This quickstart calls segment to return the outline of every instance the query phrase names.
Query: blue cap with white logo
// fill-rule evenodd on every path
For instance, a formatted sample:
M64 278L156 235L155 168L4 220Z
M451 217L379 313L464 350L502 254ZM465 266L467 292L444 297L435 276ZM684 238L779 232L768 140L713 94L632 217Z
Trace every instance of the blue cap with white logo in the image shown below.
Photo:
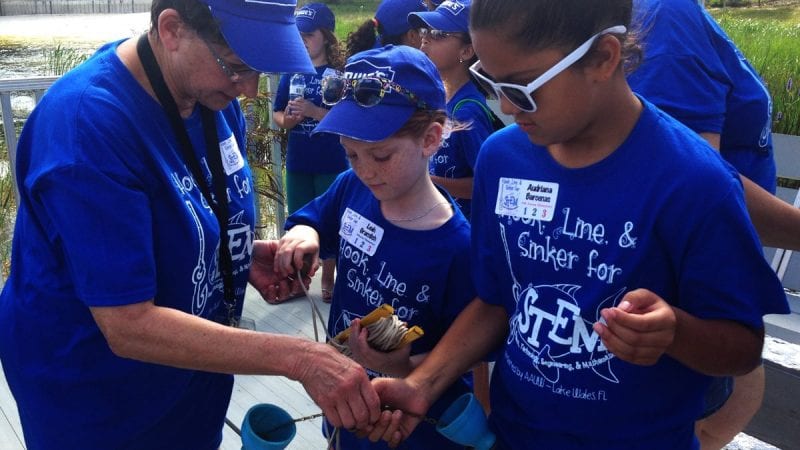
M311 33L318 29L326 29L333 32L335 28L335 18L334 13L330 10L328 6L322 3L310 3L297 10L295 17L297 24L297 28L304 33Z
M412 28L426 28L438 30L446 32L469 32L469 11L471 0L445 0L433 11L409 13L408 18L408 22Z
M250 67L261 72L316 73L296 26L294 15L297 0L200 0L209 7L212 16L216 19L222 34L230 48Z
M349 80L357 80L365 78L376 78L390 82L392 86L386 88L381 100L373 106L363 106L356 101L353 95L353 87L349 86L344 96L317 125L314 132L327 132L363 141L376 142L388 138L398 131L411 117L417 111L422 108L429 110L445 110L446 104L444 87L436 67L424 53L412 47L388 45L358 53L350 57L345 67L344 79Z

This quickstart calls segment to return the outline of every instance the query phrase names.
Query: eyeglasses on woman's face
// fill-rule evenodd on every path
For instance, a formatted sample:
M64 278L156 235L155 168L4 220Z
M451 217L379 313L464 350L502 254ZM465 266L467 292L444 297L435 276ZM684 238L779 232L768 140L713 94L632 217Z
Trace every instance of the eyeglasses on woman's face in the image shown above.
M234 68L225 61L214 48L212 43L205 38L200 38L205 44L214 58L218 66L229 79L234 83L249 79L256 78L260 75L260 72L242 64L241 67Z
M470 67L470 71L482 85L486 92L494 93L498 99L501 94L511 103L522 111L533 112L537 111L537 106L531 94L537 89L579 60L586 54L598 37L607 34L621 34L626 32L626 26L619 25L605 29L594 35L541 75L526 85L522 85L510 83L499 83L494 81L483 71L480 60L476 62Z
M433 41L438 41L443 40L449 37L454 36L458 37L461 34L457 32L447 32L439 30L426 28L421 28L418 30L422 39Z
M389 80L377 77L365 77L357 79L349 79L338 76L331 76L323 78L321 85L323 103L330 106L337 104L345 97L350 90L356 103L363 107L372 107L380 103L386 93L393 90L404 96L419 109L428 109L427 104L411 91Z

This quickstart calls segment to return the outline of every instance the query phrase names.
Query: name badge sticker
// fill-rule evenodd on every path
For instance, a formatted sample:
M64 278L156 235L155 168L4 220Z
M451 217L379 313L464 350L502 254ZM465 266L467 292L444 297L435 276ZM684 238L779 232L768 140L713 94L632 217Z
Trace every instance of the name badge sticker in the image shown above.
M235 138L232 134L230 137L219 144L222 158L222 162L226 175L230 175L244 167L244 161Z
M500 178L495 213L501 215L548 222L552 220L556 205L558 194L558 184L554 183L512 178Z
M374 256L384 234L384 229L347 207L342 217L339 235L347 242L370 256Z

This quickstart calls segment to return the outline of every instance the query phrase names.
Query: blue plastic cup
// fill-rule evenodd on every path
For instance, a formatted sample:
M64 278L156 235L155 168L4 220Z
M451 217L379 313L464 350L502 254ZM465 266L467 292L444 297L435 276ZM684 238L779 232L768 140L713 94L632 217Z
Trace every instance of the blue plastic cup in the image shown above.
M243 421L241 429L242 450L281 450L286 448L296 434L296 426L291 416L283 409L275 405L263 403L255 405L248 410Z
M465 446L473 447L477 450L490 450L496 442L496 436L489 429L484 410L472 393L465 393L456 399L445 411L440 418L437 425L437 431L452 441Z

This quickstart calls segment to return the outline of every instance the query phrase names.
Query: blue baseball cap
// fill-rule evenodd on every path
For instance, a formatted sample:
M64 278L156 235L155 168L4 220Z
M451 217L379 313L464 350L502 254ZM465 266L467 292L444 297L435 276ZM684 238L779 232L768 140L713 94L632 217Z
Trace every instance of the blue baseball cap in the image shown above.
M469 32L469 11L471 0L444 0L434 11L418 12L412 13L408 15L408 22L412 28L426 28L444 31L445 32Z
M382 30L382 35L391 36L398 36L403 34L411 29L407 19L409 13L416 12L427 11L427 7L424 0L383 0L379 5L376 11L375 18Z
M199 0L209 7L212 15L217 21L223 36L230 47L248 66L260 72L285 73L316 73L295 23L294 13L297 0Z
M414 47L389 45L358 53L350 57L345 67L344 79L355 80L367 77L375 77L392 82L417 96L417 100L425 103L425 108L429 110L445 110L446 104L444 87L436 67L424 53ZM346 91L344 96L319 123L312 133L327 132L363 141L374 142L381 141L395 134L420 107L406 95L389 87L379 103L370 107L362 106L356 102L350 89Z
M301 33L311 33L318 29L326 29L333 32L335 28L335 18L334 13L330 10L328 6L322 3L310 3L297 10L295 16L297 27Z

